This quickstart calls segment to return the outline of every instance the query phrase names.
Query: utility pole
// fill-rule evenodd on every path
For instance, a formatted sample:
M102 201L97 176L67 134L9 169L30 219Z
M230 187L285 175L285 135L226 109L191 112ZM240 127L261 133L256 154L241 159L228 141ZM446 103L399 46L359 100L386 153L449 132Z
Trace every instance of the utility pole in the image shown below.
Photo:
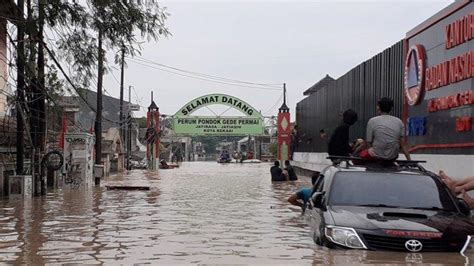
M123 108L124 88L124 56L125 52L123 47L122 46L121 53L121 71L120 90L120 110L119 114L120 128L120 133L123 140L125 136L124 131L124 125L123 123L124 119Z
M103 29L99 28L98 37L98 70L97 93L97 105L95 125L95 164L100 165L102 164L102 147L101 143L102 139L102 89L103 67L103 61L102 38L102 30ZM95 177L95 184L100 186L100 177Z
M127 158L126 159L126 166L127 170L130 170L130 166L131 146L131 135L132 137L131 131L132 127L131 126L131 90L132 86L129 86L129 96L128 111L127 124L128 128L127 130L126 153Z
M35 135L36 138L35 143L37 143L35 161L35 173L39 179L40 187L40 195L46 195L46 182L45 177L46 175L44 167L41 166L41 157L44 153L46 146L46 139L47 123L45 98L46 94L45 81L45 63L43 41L44 15L45 0L38 0L38 19L39 23L38 28L38 57L37 61L38 81L38 87L36 88L38 97L37 102L38 111L36 115L38 119L37 131ZM38 194L36 190L34 194Z
M16 171L19 175L23 174L24 170L24 132L25 128L24 122L21 111L23 107L25 99L24 91L25 89L25 82L24 78L25 72L25 66L24 61L25 57L24 44L25 26L24 21L17 23L17 38L18 42L17 49L17 58L16 62L17 66L17 102L16 119L17 123L16 136ZM23 19L24 13L24 0L18 0L17 3L19 13Z

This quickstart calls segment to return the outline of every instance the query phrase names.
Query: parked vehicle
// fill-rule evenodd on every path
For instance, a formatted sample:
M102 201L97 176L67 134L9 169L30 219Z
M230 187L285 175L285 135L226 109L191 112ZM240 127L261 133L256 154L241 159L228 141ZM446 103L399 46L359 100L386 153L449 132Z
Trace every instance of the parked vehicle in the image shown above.
M338 248L417 252L462 252L468 247L470 240L469 235L474 235L474 222L471 218L469 208L464 199L456 198L438 176L424 169L416 163L385 166L376 165L360 166L352 166L346 162L326 168L321 174L315 185L312 197L305 213L309 221L313 238L317 244L331 248Z

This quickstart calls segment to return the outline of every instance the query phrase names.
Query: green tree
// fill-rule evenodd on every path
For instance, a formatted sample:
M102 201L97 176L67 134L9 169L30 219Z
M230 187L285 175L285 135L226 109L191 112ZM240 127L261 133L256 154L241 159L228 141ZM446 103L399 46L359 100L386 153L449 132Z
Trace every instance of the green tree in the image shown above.
M139 128L146 128L147 126L147 118L145 117L138 117L140 118L135 118L136 123L139 125Z
M57 0L48 0L46 7L46 16L48 25L59 37L56 41L58 53L64 60L71 64L71 69L74 74L74 79L79 85L88 86L98 66L98 33L101 32L104 47L113 51L115 55L115 63L122 63L119 51L124 50L126 56L133 56L139 54L141 50L140 41L143 39L149 41L170 35L168 28L164 25L169 14L155 1L106 0L69 1ZM107 70L107 61L104 66Z

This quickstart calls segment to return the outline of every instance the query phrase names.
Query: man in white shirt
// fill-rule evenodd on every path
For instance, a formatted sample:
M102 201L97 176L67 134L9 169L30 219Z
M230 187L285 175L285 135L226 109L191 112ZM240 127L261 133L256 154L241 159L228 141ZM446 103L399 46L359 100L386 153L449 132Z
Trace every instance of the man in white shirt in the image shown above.
M386 160L391 161L397 159L400 151L401 150L404 154L407 160L411 160L411 159L404 136L404 124L399 118L389 115L393 107L393 100L389 98L385 97L378 101L377 108L378 116L372 118L368 121L366 139L367 149L362 151L359 155L362 158L369 160Z

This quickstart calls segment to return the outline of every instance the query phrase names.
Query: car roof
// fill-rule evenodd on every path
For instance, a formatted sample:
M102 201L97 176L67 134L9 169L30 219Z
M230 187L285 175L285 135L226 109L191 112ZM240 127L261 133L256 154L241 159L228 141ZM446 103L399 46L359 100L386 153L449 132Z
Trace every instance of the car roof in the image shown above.
M432 173L425 170L423 171L418 169L395 167L385 167L375 166L377 167L367 165L361 166L349 166L349 167L338 165L334 165L327 168L325 168L329 171L324 173L325 187L328 188L327 185L331 185L337 173L345 172L349 173L351 172L356 173L354 172L361 173L379 173L397 175L405 175L422 176L433 179L439 179Z
M357 166L351 165L347 166L339 164L337 165L333 165L325 169L328 171L324 173L324 190L330 189L337 173L344 173L342 172L351 173L376 173L398 175L410 175L423 177L430 178L436 182L441 182L439 177L421 167L420 168L400 167L393 166L389 167L385 167L378 165L369 165Z
M375 172L401 174L425 175L429 175L427 173L418 169L409 168L401 167L385 167L375 166L371 165L373 166L348 166L350 167L342 166L333 166L338 170L336 171L345 172Z

